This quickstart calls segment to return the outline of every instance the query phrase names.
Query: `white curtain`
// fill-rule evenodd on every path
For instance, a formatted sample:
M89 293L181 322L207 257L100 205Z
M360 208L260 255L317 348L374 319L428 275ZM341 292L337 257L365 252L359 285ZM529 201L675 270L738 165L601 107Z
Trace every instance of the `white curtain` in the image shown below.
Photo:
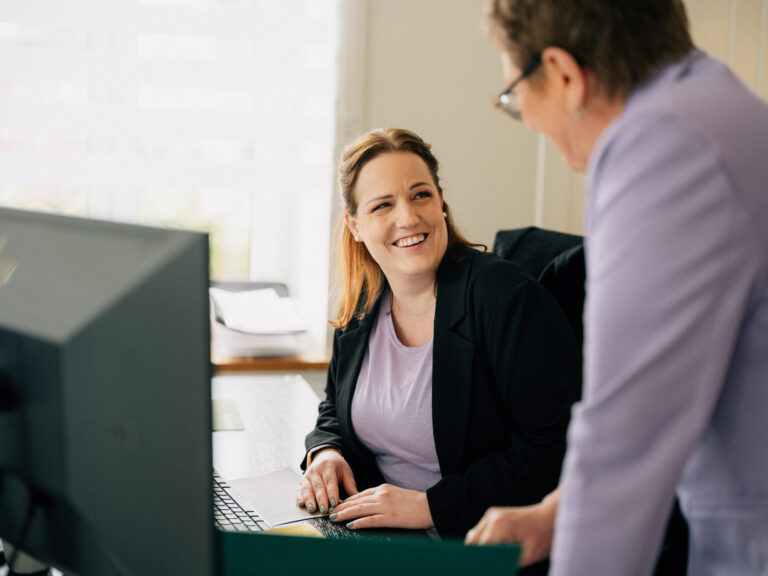
M317 334L324 336L328 302L328 243L334 180L338 69L345 0L0 0L0 201L2 205L153 224L207 229L211 234L212 275L223 278L247 278L287 282Z

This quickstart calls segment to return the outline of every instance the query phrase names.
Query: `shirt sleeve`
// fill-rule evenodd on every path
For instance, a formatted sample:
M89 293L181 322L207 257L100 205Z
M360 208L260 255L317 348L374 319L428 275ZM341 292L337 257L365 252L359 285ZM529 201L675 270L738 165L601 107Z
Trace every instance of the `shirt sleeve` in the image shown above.
M588 216L587 273L587 301L585 315L585 386L583 400L575 409L569 432L550 573L556 575L648 575L652 571L677 483L692 452L706 430L724 381L750 290L750 269L744 249L749 224L715 146L694 128L672 115L660 115L624 124L605 147L593 176Z
M306 470L309 454L325 447L334 447L343 453L343 441L339 426L336 407L336 386L338 343L340 333L338 329L334 335L332 358L329 364L325 393L325 397L318 406L318 417L315 428L305 437L305 447L307 451L303 460L300 465L302 470Z

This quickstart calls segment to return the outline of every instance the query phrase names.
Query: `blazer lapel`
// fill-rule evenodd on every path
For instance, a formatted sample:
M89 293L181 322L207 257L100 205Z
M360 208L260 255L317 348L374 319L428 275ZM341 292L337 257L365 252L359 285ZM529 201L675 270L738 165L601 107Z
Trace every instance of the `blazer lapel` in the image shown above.
M458 468L463 452L468 422L473 370L474 348L466 317L466 292L472 258L470 250L457 245L444 260L438 272L437 300L435 318L433 353L432 399L433 431L441 473L445 476ZM455 256L459 256L462 261L456 261Z
M378 301L367 316L355 326L350 327L341 336L339 340L337 376L337 414L340 428L348 444L358 458L367 459L370 453L357 438L352 425L351 416L351 405L362 363L367 347L373 321L377 317L379 308Z

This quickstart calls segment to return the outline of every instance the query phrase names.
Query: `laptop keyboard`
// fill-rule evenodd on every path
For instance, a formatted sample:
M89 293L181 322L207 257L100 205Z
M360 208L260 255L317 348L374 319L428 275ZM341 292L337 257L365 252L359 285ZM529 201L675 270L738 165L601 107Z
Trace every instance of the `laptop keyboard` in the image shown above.
M256 511L244 509L231 495L229 485L214 469L213 476L214 523L217 528L226 531L251 532L259 532L269 528Z
M230 487L223 477L213 470L214 525L220 530L232 532L260 532L270 528L257 512L242 507L235 499L230 492ZM421 531L399 530L362 530L358 531L347 529L344 525L331 522L325 517L317 517L309 519L309 524L318 530L324 538L333 539L361 539L391 542L394 537L427 538L427 534Z

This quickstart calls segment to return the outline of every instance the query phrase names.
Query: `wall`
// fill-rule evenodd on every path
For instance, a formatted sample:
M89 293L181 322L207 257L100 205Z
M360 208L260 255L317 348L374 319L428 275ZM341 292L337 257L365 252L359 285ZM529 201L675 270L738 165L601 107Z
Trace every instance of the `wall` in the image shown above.
M361 45L346 56L353 61L342 104L349 121L339 134L344 142L366 129L397 126L413 129L430 142L440 162L445 193L460 227L470 239L491 245L496 230L533 224L578 233L582 231L583 177L570 171L548 144L492 107L492 98L504 88L497 53L482 31L483 0L354 0L356 15L350 22L367 23L367 34L359 34ZM768 97L768 0L690 0L686 1L695 42L713 56L729 63L740 77L764 97Z

